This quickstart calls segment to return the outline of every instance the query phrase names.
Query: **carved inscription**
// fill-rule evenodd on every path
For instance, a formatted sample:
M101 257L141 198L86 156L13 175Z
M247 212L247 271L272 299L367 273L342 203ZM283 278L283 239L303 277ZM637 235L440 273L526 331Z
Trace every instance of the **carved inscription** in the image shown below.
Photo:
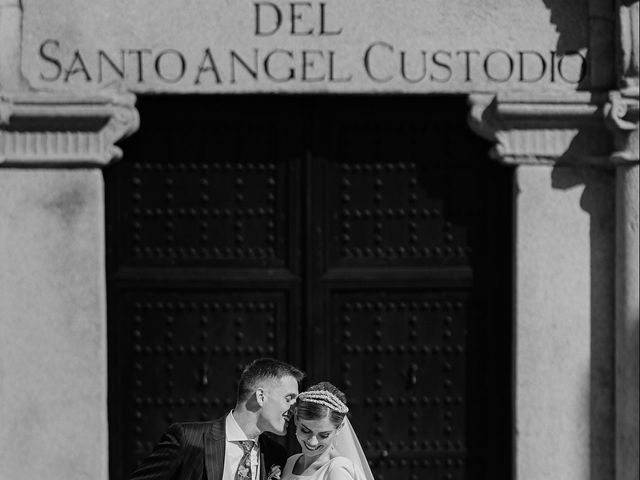
M477 82L493 84L511 83L530 84L540 83L576 85L583 81L588 70L586 53L575 51L559 55L555 50L513 49L496 45L491 48L451 48L433 43L410 47L399 46L390 38L372 38L361 45L342 47L341 39L350 29L343 18L326 3L305 1L283 2L257 1L247 6L246 15L250 16L251 30L244 33L256 42L251 46L202 42L187 51L171 45L156 47L136 45L91 50L59 38L45 38L39 44L37 55L39 80L47 83L100 84L123 81L135 86L150 83L169 86L178 84L201 88L212 88L241 84L346 84L356 81L364 81L376 85L395 83L437 86L450 83L463 84Z

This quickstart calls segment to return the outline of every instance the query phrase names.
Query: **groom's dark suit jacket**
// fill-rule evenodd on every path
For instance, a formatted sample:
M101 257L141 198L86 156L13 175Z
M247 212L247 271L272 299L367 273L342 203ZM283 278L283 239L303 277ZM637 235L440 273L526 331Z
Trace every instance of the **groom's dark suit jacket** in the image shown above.
M135 471L130 478L134 480L222 480L224 464L225 442L225 416L214 421L194 423L180 423L171 425L152 452ZM263 434L259 437L260 453L260 480L265 480L273 465L278 465L282 469L286 461L287 456L284 448Z

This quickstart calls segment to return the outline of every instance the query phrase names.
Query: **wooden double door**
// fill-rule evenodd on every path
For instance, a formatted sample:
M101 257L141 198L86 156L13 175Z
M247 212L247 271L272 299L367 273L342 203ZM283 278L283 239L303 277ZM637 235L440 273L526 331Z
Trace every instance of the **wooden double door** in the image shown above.
M106 171L108 251L109 401L111 477L120 480L148 453L170 422L215 419L233 407L238 376L245 364L257 357L272 356L295 364L307 372L306 384L328 379L346 392L352 409L352 421L378 480L413 479L507 479L510 474L510 171L486 159L488 147L466 129L464 99L452 97L283 96L141 97L141 130L123 144L124 159Z

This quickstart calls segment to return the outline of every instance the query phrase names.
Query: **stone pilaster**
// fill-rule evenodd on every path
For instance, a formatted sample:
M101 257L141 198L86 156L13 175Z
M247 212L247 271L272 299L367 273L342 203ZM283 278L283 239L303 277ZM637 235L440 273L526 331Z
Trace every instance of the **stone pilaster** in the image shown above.
M611 159L616 168L616 284L615 345L616 463L616 480L636 480L639 476L639 399L639 361L640 269L639 212L639 96L639 16L640 2L636 1L616 1L617 31L617 48L616 55L619 90L610 93L606 109L607 124L613 133L615 147Z
M22 5L20 0L0 0L0 266L0 425L0 463L3 478L108 479L108 453L105 248L104 215L104 185L100 168L122 154L115 144L120 138L135 131L139 123L133 95L109 94L80 97L69 94L36 93L28 85L21 71Z
M0 406L0 462L3 478L45 478L56 480L75 478L108 480L107 361L107 339L104 195L104 186L101 168L123 153L114 143L137 129L138 116L132 95L108 94L85 97L23 92L0 92L0 266Z
M471 94L470 126L479 134L492 142L491 157L514 168L514 372L514 443L514 480L541 480L551 478L611 478L614 469L612 395L612 369L614 245L613 204L614 183L611 161L612 139L602 120L607 96L583 91L558 97L544 97Z

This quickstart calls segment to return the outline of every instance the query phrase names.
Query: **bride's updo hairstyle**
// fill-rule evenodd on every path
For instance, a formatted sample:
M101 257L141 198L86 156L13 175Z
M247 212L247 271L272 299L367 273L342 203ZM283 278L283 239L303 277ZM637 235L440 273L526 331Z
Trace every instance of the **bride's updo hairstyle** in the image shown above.
M308 420L318 420L328 416L332 424L337 428L341 425L348 410L346 397L345 394L329 382L321 382L310 387L298 396L297 405L297 414L301 419Z

